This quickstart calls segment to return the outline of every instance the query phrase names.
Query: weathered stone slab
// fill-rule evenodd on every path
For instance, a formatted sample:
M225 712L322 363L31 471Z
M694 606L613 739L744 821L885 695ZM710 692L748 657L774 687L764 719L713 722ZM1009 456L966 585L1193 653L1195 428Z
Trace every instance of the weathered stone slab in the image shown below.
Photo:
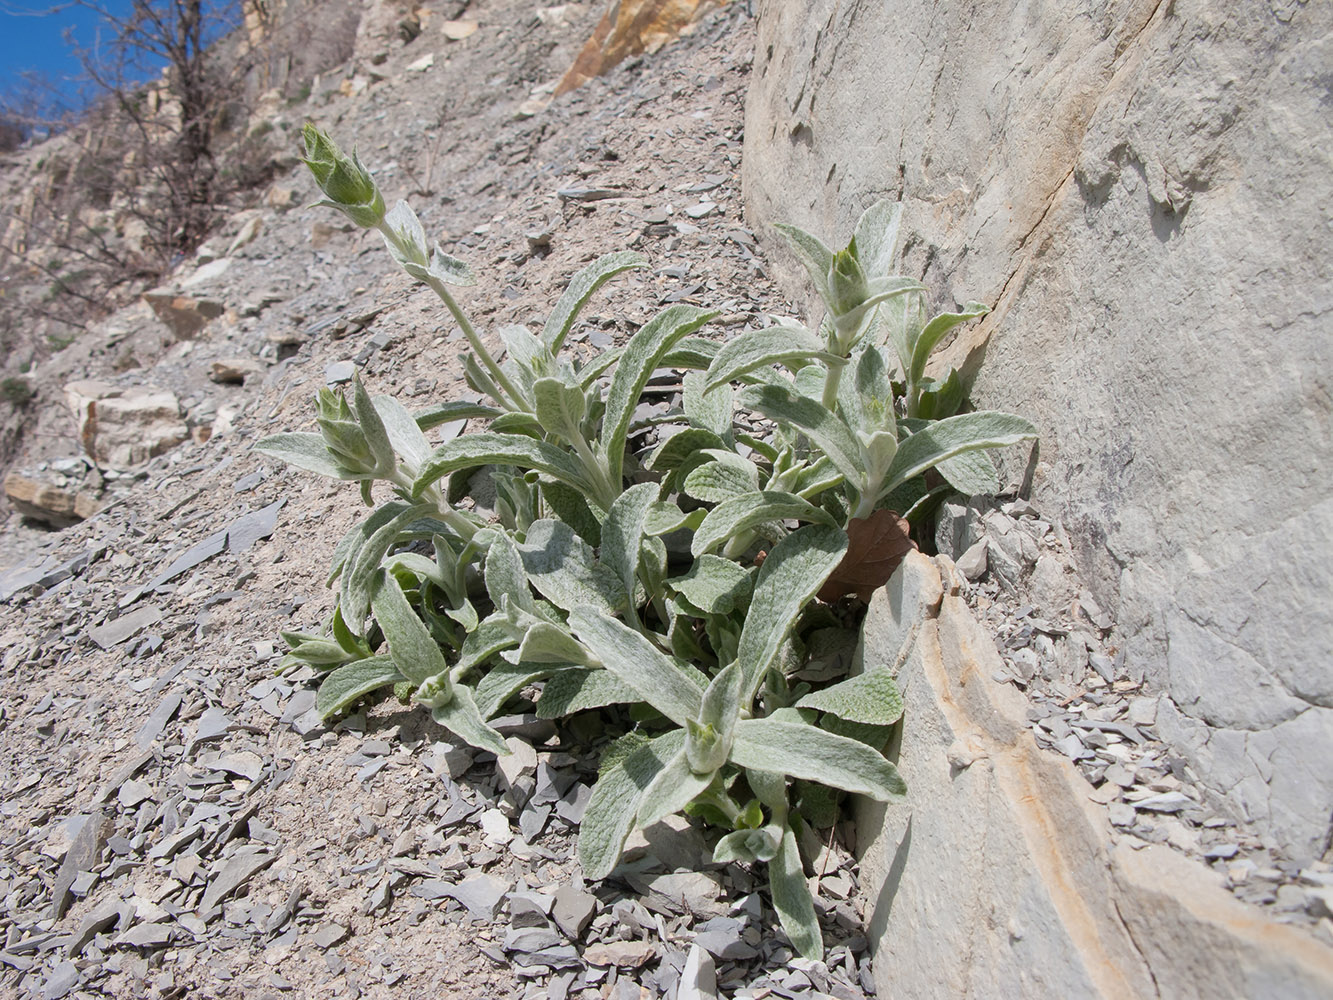
M200 332L207 323L225 313L225 305L217 300L180 294L170 289L155 289L143 294L142 298L151 308L159 320L179 339L187 339Z
M64 388L67 402L75 416L79 439L86 453L98 463L119 467L138 466L189 438L189 428L182 419L179 401L173 392L145 386L126 389L91 380L70 382Z
M68 527L95 514L101 508L98 499L86 491L62 487L16 471L12 471L4 478L3 489L11 505L22 515L55 528Z

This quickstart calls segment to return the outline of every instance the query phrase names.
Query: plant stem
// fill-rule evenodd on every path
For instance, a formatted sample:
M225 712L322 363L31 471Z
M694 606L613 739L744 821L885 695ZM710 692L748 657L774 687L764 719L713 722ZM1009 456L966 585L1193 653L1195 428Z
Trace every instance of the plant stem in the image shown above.
M448 504L437 486L433 484L422 493L422 499L435 504L442 520L466 542L471 541L479 529L468 517ZM413 487L413 479L400 467L395 469L389 481L411 494Z
M469 344L496 383L509 397L510 409L525 410L525 397L503 371L485 347L472 324L452 296L444 282L433 276L428 275L419 279L429 286L444 303L458 323ZM426 251L421 248L407 247L388 223L383 220L375 227L393 247L397 247L402 256L414 257L419 260ZM408 250L414 251L410 256Z
M605 510L609 510L612 503L619 497L621 490L611 482L609 470L594 452L586 440L576 435L569 441L582 463L596 494L597 503Z
M707 802L717 807L727 818L735 830L739 827L743 811L727 791L715 785L710 785L701 795Z
M485 347L469 320L449 292L445 283L432 277L426 283L432 288L445 304L458 323L469 344L496 383L509 397L512 409L525 409L525 397L504 372Z
M827 409L836 412L836 406L840 383L845 364L829 364L826 374L822 402Z

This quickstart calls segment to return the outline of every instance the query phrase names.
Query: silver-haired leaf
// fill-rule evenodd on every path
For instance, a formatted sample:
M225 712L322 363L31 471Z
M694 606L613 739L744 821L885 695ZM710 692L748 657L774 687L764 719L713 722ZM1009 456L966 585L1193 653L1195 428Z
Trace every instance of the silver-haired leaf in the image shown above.
M695 530L706 516L706 511L701 508L685 513L674 503L660 500L651 507L645 520L644 531L646 536L659 537L680 530Z
M510 465L543 473L585 492L591 492L580 465L568 452L554 445L519 435L481 432L462 436L441 445L424 464L413 486L414 494L418 496L442 477L458 469L490 465Z
M716 846L713 855L714 863L723 864L733 862L752 863L757 861L766 862L771 861L777 854L781 841L781 828L766 826L755 829L739 829L723 836Z
M826 351L823 343L805 327L794 325L780 325L746 331L724 344L708 370L704 390L710 392L739 379L758 369L780 364L794 372L816 360L828 365L844 363L842 357Z
M616 574L629 601L633 601L646 520L652 507L657 501L659 489L655 483L641 483L629 487L614 501L602 526L601 561Z
M393 448L414 474L430 454L431 446L415 419L396 399L386 396L372 397L372 402L384 425Z
M994 411L980 411L952 417L932 423L901 441L880 492L887 493L898 485L946 460L973 450L1008 446L1035 439L1037 435L1035 426L1023 417Z
M640 798L635 817L635 827L645 828L681 810L706 789L713 779L713 772L699 774L693 770L683 748L669 760Z
M262 439L254 446L254 450L281 460L295 467L339 480L352 481L368 477L346 472L331 455L321 434L310 432L290 432L268 436Z
M644 387L664 356L676 342L694 332L716 316L717 312L679 304L665 308L634 334L619 361L608 388L603 426L602 447L608 462L611 483L618 484L621 480L626 440L630 424Z
M339 604L346 624L357 632L363 623L381 572L381 564L384 557L408 527L418 519L438 512L434 505L420 504L408 507L395 505L385 507L397 511L367 535L349 559L340 583ZM367 524L377 520L372 517Z
M745 389L739 394L742 404L758 411L773 420L788 424L809 437L825 454L851 483L858 484L864 476L860 461L860 448L843 422L819 402L798 394L784 386L770 384Z
M793 519L836 527L834 519L824 510L793 494L769 491L757 491L726 499L706 515L696 531L690 548L696 558L714 549L738 534L768 522Z
M418 686L428 678L448 672L448 667L439 646L408 601L396 578L391 574L383 574L372 598L371 606L376 619L389 644L389 653L401 674Z
M715 341L700 337L688 336L677 343L661 360L660 367L702 371L707 369L716 355L721 345Z
M573 277L548 317L541 336L541 341L553 354L558 353L576 317L593 293L609 279L626 270L647 266L648 260L640 254L630 251L623 251L602 256L580 271Z
M845 555L848 543L846 534L838 528L821 525L807 525L794 532L778 543L768 555L757 577L754 592L739 643L738 656L745 678L742 702L748 704L753 698L766 672L773 666L786 639L802 611Z
M719 769L727 758L732 742L735 726L740 717L742 675L737 663L733 662L713 677L704 693L698 723L714 731L710 742L715 746L716 759L712 758L706 760L692 759L691 764L697 772ZM687 739L687 753L690 748L691 741Z
M462 260L449 254L436 242L433 247L428 270L429 276L445 283L460 286L476 285L476 278L470 266Z
M713 460L705 462L689 472L680 487L686 495L707 503L719 503L758 491L759 482L758 471L753 464L737 455L721 452L713 454Z
M811 708L832 714L846 720L874 725L888 725L897 721L903 714L903 701L896 681L888 670L873 670L846 679L829 687L811 692L796 702L796 708Z
M809 886L805 876L795 836L789 827L784 826L778 851L768 865L770 887L773 904L783 928L795 948L803 957L812 961L822 960L823 952L822 937Z
M929 356L947 333L960 324L985 315L991 310L982 303L970 302L964 306L963 311L956 313L942 313L935 316L926 324L914 343L909 376L912 382L919 382L924 375Z
M846 422L858 435L876 432L888 432L896 442L896 423L892 391L883 357L878 347L870 344L856 355L850 372L845 373L840 385L838 401Z
M507 401L508 397L498 386L489 373L485 370L472 353L463 353L462 362L466 384L474 390L487 396L509 409L512 404Z
M554 719L591 709L616 704L631 704L641 701L640 694L611 672L603 669L582 669L570 668L561 670L547 679L537 703L537 715L541 718Z
M893 260L896 252L901 219L901 204L883 198L868 208L857 221L854 232L858 258L865 273L871 278L890 275L893 265Z
M765 717L737 722L731 757L732 762L747 768L784 773L789 776L818 782L853 793L863 794L881 801L897 800L906 794L906 787L893 764L865 744L804 723L784 722Z
M502 613L496 613L484 620L472 631L468 633L463 642L458 660L451 672L455 678L460 677L502 651L519 645L525 630L514 626Z
M683 730L675 730L634 749L612 766L603 769L590 798L580 828L577 851L585 876L592 879L602 879L609 875L619 859L625 841L634 826L641 797L668 761L681 752L685 736Z
M784 237L808 272L821 298L827 303L829 296L829 275L833 262L834 252L819 239L811 234L793 225L787 224L777 224L774 228Z
M484 566L484 580L488 595L494 605L499 606L506 595L512 604L522 610L533 613L533 598L528 586L528 582L522 558L514 541L506 532L498 532L487 551Z
M539 378L531 385L535 414L540 425L547 433L554 433L570 443L583 439L582 422L586 413L587 401L583 389L575 385L569 385L556 378Z
M726 447L725 441L714 432L706 429L692 427L675 434L663 441L648 459L645 465L651 472L668 473L680 467L705 449Z
M707 679L697 668L669 657L660 651L644 636L593 607L581 606L570 611L569 624L575 634L609 670L637 691L640 699L683 727L688 719L698 719Z
M734 394L729 386L721 386L711 391L706 391L707 374L699 371L687 371L683 376L682 406L691 428L710 431L722 439L727 439L732 431L734 404Z
M752 573L731 560L704 552L697 558L685 574L665 581L665 586L682 595L691 605L708 614L726 615L748 603L752 590Z
M482 719L488 719L495 715L507 700L523 688L546 677L559 668L549 664L535 666L530 664L501 662L492 667L477 684L474 695L479 715Z
M541 483L541 496L559 520L567 524L590 546L596 547L601 545L601 523L606 513L594 505L582 491L559 481L548 480Z
M498 756L507 756L512 752L500 734L483 721L470 689L462 685L456 685L451 699L447 705L431 709L432 720L447 728L472 746L491 751Z
M384 216L383 222L393 235L384 234L385 242L392 256L412 277L423 281L428 263L427 239L424 228L415 212L407 202L400 199Z
M558 607L567 611L578 605L594 605L609 613L626 606L628 601L623 585L613 570L594 560L592 550L565 522L542 518L529 526L525 542L518 547L529 579L538 592Z
M483 404L464 401L449 401L428 408L415 414L414 419L423 432L441 425L464 421L475 418L489 419L499 416L503 411Z
M316 710L322 720L340 712L371 692L406 679L389 656L376 656L339 667L325 677L316 695Z
M517 653L517 662L528 664L567 664L589 666L597 665L590 652L561 626L545 622L539 622L532 625L524 636Z
M396 456L393 445L383 420L358 376L353 378L353 394L351 408L356 417L366 441L376 462L375 473L377 477L386 477L391 475L396 465Z
M969 496L998 494L1000 487L998 472L993 461L987 451L980 449L963 453L937 463L936 468L955 490Z

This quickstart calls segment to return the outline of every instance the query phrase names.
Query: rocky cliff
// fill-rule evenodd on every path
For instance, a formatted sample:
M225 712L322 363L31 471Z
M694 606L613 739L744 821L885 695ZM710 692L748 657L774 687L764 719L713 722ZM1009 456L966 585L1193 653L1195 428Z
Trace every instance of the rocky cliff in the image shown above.
M1240 8L1214 0L932 4L770 0L760 5L757 54L746 118L745 193L754 224L790 219L819 233L845 232L865 204L885 194L904 200L909 227L902 269L944 290L945 305L976 298L994 306L992 316L953 347L953 361L971 361L977 405L1015 410L1036 420L1043 433L1034 497L1059 513L1096 599L1114 610L1127 672L1165 694L1158 722L1219 801L1240 817L1255 819L1299 859L1328 850L1333 781L1333 552L1329 373L1333 371L1328 205L1333 201L1328 73L1333 7L1289 0Z

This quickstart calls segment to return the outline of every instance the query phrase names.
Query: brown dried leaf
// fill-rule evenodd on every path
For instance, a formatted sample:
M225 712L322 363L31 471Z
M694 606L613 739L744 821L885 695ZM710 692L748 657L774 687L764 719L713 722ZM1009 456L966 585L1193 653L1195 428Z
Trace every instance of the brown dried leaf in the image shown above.
M821 600L831 603L853 592L863 601L869 601L874 591L887 582L907 554L918 546L910 539L908 522L894 511L883 509L872 513L869 518L852 518L846 529L849 541L848 552L817 594Z

